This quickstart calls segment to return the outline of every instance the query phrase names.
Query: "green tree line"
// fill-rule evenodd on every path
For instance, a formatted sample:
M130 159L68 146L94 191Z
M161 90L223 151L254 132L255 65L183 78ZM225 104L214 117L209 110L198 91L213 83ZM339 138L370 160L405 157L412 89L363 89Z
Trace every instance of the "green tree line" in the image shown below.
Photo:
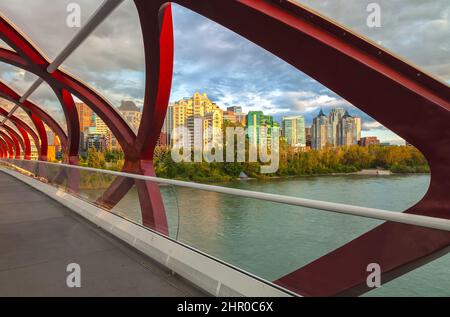
M154 164L156 175L160 177L196 181L227 181L237 178L243 171L248 177L258 178L315 175L321 175L337 173L350 173L357 172L363 169L371 169L375 168L389 170L395 173L429 173L429 167L425 158L416 148L409 146L371 146L367 147L351 146L334 148L330 147L321 150L299 151L286 145L285 141L281 140L280 145L280 158L278 170L272 174L260 174L261 162L225 162L177 163L172 160L170 147L156 147L154 155ZM118 151L110 152L99 152L92 148L88 151L86 158L80 158L80 165L104 169L119 170L123 167L124 157L123 152Z

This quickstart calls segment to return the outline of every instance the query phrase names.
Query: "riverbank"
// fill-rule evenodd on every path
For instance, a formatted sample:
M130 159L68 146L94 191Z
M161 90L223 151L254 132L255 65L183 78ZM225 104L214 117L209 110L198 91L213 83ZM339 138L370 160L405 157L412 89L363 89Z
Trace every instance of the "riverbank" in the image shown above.
M429 175L430 173L421 172L413 173L395 173L389 170L377 169L365 169L355 172L342 172L332 173L314 174L292 175L277 176L260 174L254 177L239 178L225 177L213 178L203 177L200 179L193 179L181 177L176 177L172 179L183 181L189 181L193 182L214 184L217 183L225 183L254 181L267 181L286 180L316 177L349 176L372 176L376 177L412 175Z

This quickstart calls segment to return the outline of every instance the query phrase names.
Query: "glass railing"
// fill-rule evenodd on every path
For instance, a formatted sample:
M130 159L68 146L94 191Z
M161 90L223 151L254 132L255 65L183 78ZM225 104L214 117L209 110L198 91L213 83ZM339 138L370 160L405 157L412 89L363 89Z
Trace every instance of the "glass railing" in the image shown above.
M159 192L163 203L165 219L159 219L158 223L145 220L147 210L141 210L142 192L140 197L139 182L144 182L132 176L119 176L106 171L78 169L65 165L33 161L2 159L3 165L29 175L136 224L166 235L172 239L186 245L270 283L302 267L342 246L383 223L382 219L376 219L340 213L330 213L307 207L241 196L231 193L214 191L180 185L148 180L146 185L152 186L152 193ZM419 295L448 296L450 291L450 284L438 274L431 274L430 268L445 273L450 265L450 257L445 256L405 275L365 294L367 296L415 296ZM111 189L128 182L125 192L116 197L110 195ZM385 243L381 240L379 248L385 247ZM166 220L167 230L163 229Z

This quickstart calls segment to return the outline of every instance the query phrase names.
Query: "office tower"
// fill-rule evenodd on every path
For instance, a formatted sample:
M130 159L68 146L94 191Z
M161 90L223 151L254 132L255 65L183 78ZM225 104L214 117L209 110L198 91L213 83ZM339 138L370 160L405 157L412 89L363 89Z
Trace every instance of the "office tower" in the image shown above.
M354 145L358 143L358 133L357 128L358 122L357 118L353 117L346 111L340 122L339 126L338 124L338 128L340 139L340 145L345 146Z
M77 111L80 127L80 131L84 131L86 129L85 128L93 126L93 113L92 109L88 107L85 103L81 102L77 102L75 103Z
M282 120L283 135L286 139L288 145L292 147L305 147L306 145L305 130L305 126L304 117L300 115L295 116L283 117Z
M341 108L333 108L330 113L328 117L329 124L330 126L330 132L331 132L329 136L330 144L334 146L338 146L341 145L340 142L339 134L338 129L339 124L341 121L346 112L345 109Z
M356 128L357 142L359 142L361 138L361 134L362 122L361 118L357 117L354 117L356 125Z
M172 145L172 136L174 125L174 114L173 112L174 106L173 104L169 104L167 110L161 133L158 143L160 145Z
M97 134L100 134L105 136L108 134L109 130L109 129L102 119L97 115L95 115L95 121L94 119L95 125L95 130Z
M312 138L312 148L318 150L323 148L330 144L330 139L331 131L328 118L323 112L322 108L318 115L313 119L313 123L311 128L312 132L311 134Z
M306 147L307 147L311 148L312 144L311 127L305 127L305 139Z
M197 92L190 98L184 98L176 102L173 106L173 124L174 132L171 140L176 140L180 137L177 134L177 128L184 127L188 129L191 137L191 145L194 145L194 135L200 133L204 139L205 132L204 129L222 129L223 123L223 111L214 103L209 99L206 93L201 94ZM200 132L195 130L195 124L202 124L202 131Z
M251 145L257 146L259 142L260 135L260 131L262 120L263 122L264 115L262 111L249 111L247 115L246 122L248 136L250 141Z
M267 141L268 146L270 149L272 135L274 129L279 129L279 124L274 121L273 117L269 115L264 115L263 111L250 111L246 117L246 125L248 137L249 137L250 145L257 146L259 145L261 140Z

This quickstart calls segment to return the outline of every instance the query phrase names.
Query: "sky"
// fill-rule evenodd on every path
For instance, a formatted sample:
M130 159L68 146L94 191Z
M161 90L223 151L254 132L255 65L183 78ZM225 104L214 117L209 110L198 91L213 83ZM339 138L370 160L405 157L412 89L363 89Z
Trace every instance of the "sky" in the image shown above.
M376 135L383 141L398 144L404 143L399 137L322 85L261 48L221 26L178 5L173 5L175 49L174 72L171 101L191 96L195 91L204 92L222 108L233 105L241 105L245 111L261 110L279 120L286 115L303 114L308 125L321 108L327 113L334 107L345 107L353 115L363 117L363 135ZM450 3L446 0L377 0L381 7L381 28L369 28L366 23L367 4L375 1L357 0L304 0L298 1L343 24L358 33L385 47L446 83L450 85ZM122 99L134 100L138 106L142 106L145 78L142 36L135 7L131 0L125 0L66 61L61 66L78 78L88 83L115 106L119 106ZM49 59L53 59L79 29L66 26L67 5L73 1L81 6L81 23L85 21L103 1L97 0L1 0L0 12L22 30L42 51ZM35 76L10 66L0 63L0 78L22 93L34 82ZM42 85L30 98L55 116L59 121L63 121L62 112L57 100L48 86Z

